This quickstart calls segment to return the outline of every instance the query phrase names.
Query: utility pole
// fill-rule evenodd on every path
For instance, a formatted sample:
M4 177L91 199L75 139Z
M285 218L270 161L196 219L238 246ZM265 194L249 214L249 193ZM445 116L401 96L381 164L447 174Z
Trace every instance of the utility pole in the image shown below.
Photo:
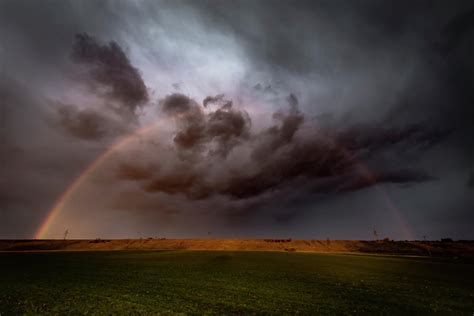
M377 228L373 227L373 236L375 241L376 241L380 238L378 238L378 234L376 229Z

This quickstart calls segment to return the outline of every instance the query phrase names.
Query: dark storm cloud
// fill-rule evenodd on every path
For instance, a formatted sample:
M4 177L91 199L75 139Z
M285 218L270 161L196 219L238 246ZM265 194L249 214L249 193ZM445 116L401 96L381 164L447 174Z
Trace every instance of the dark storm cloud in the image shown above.
M174 138L175 145L184 150L201 150L201 145L205 138L205 116L199 104L194 100L182 94L176 93L167 96L162 100L160 102L160 106L164 114L168 115L176 120L179 128Z
M435 180L437 178L420 170L403 169L395 170L357 172L364 160L377 158L379 153L403 143L403 148L422 151L443 140L437 133L418 125L395 128L384 128L373 126L344 127L339 130L326 130L314 125L316 121L304 122L304 115L299 111L297 98L292 94L287 98L288 109L276 111L273 115L274 125L252 135L248 129L251 124L250 117L232 109L232 102L221 97L211 97L214 101L224 105L215 111L205 114L197 102L186 96L179 94L172 94L161 101L162 111L175 118L177 130L174 140L177 157L175 163L164 170L150 169L146 170L133 166L133 162L128 162L119 169L119 178L140 181L144 190L148 192L159 192L173 195L182 194L191 199L204 199L214 195L226 196L234 200L254 198L276 190L282 189L292 191L291 183L302 179L307 181L297 189L302 192L325 193L342 193L348 191L354 191L380 183L412 184ZM241 158L245 161L232 162L237 158L228 157L233 151L248 150L248 156ZM222 169L217 178L208 177L211 165ZM200 149L192 154L193 158L180 156L181 150ZM207 161L199 159L201 152L208 152ZM420 143L426 143L427 138L431 146L419 146ZM128 176L123 172L124 168L132 171Z
M56 114L56 122L53 122L53 126L58 126L62 131L71 136L90 141L100 140L112 136L116 136L129 130L137 121L137 110L146 104L149 99L148 92L139 72L130 62L128 58L119 45L113 41L107 44L102 44L86 33L76 34L72 49L71 58L73 62L85 68L86 74L81 81L87 85L90 89L102 99L100 105L93 107L89 106L82 109L73 104L62 104L56 101L54 107Z
M203 106L206 107L210 104L220 102L224 99L225 95L223 94L217 94L219 95L211 96L207 96L203 101Z
M280 147L291 142L295 134L300 127L304 120L304 115L298 110L298 101L294 95L290 93L288 100L290 108L287 114L281 111L275 112L272 118L280 124L274 125L264 131L260 136L264 141L260 142L260 143L253 152L253 157L259 160L264 159L274 151Z
M161 99L160 105L163 112L168 115L178 115L185 114L194 110L199 109L199 106L196 101L183 94L175 93L168 96L162 100Z
M313 182L315 186L308 184L313 192L326 193L334 193L357 190L366 187L372 186L378 183L415 183L435 180L435 177L417 170L388 171L383 173L378 171L355 172L360 166L364 158L369 158L364 154L372 145L368 143L356 150L349 150L335 143L309 138L300 138L293 142L289 143L281 150L267 145L266 148L274 148L263 155L259 152L259 157L267 157L258 164L258 172L249 176L234 175L225 188L219 192L235 198L246 198L259 195L267 191L279 188L289 184L296 179L303 178ZM377 152L371 151L370 158L377 157ZM256 146L253 157L262 148ZM353 138L359 138L356 133ZM304 191L304 187L298 189Z
M230 100L225 100L223 95L215 97L207 97L203 102L205 107L210 103L216 103L220 106L217 110L205 113L200 105L194 100L182 94L176 94L167 95L160 103L162 111L176 120L178 127L174 140L179 149L202 152L206 143L213 142L218 146L208 151L208 155L219 155L224 157L236 146L242 141L249 137L249 131L251 123L250 118L247 112L234 109Z
M232 108L232 102L225 100L222 106L215 111L208 114L207 119L206 134L208 139L214 140L218 146L213 150L211 150L210 154L226 157L233 148L249 138L251 119L247 112L236 110Z
M106 88L106 95L121 103L133 113L141 106L148 101L148 95L146 87L139 72L130 62L128 58L119 45L113 41L107 44L101 44L93 37L85 33L81 33L76 35L74 44L72 50L72 60L80 64L86 65L89 69L89 79L95 83Z

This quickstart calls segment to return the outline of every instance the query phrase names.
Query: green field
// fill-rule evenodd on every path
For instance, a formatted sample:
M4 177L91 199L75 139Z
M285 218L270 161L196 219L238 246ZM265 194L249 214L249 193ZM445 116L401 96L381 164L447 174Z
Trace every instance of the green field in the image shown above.
M358 255L268 252L126 251L85 252L0 253L0 312L1 316L13 314L166 314L187 313L292 314L409 314L472 315L474 311L474 264L453 259L437 259Z

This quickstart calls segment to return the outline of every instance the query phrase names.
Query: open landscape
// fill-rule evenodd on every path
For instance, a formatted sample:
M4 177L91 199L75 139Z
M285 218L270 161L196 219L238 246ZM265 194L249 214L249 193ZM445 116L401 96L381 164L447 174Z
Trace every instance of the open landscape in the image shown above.
M405 315L410 314L471 315L474 308L474 264L453 259L387 256L308 253L222 251L109 251L0 253L0 311L1 315L36 314L172 314L180 313L241 314L352 314Z
M474 316L474 0L359 0L355 1L301 0L100 0L0 0L0 316L35 315L458 315Z
M275 239L265 240L176 240L170 239L98 240L55 240L1 241L0 248L0 315L37 314L141 314L145 315L186 313L231 314L286 314L405 315L410 314L471 315L474 308L474 277L473 242L451 242L316 241Z

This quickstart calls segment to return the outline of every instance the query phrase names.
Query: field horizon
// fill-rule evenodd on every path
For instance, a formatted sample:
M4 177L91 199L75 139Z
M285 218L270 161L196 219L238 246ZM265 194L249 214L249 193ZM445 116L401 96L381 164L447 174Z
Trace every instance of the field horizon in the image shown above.
M444 239L440 241L409 241L377 240L322 240L284 239L216 239L212 238L202 239L183 239L155 238L128 239L36 239L0 240L0 251L62 251L127 250L197 250L220 251L274 251L297 252L334 253L356 253L423 256L434 257L451 257L474 258L474 241L467 240L455 241L448 239Z

